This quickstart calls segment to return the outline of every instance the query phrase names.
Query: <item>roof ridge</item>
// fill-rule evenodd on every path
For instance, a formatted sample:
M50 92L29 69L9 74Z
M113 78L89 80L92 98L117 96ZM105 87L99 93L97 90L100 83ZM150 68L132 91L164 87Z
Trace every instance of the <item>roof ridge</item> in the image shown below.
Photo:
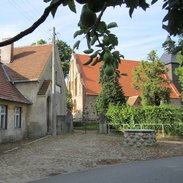
M27 45L14 47L15 49L18 48L23 48L34 47L38 47L49 46L50 45L51 46L53 44L49 43L48 44L36 45Z
M121 61L125 61L136 62L141 62L141 60L137 60L125 59L121 59ZM89 58L89 55L85 54L78 53L74 53L76 56L80 56L78 55L83 56L88 56Z

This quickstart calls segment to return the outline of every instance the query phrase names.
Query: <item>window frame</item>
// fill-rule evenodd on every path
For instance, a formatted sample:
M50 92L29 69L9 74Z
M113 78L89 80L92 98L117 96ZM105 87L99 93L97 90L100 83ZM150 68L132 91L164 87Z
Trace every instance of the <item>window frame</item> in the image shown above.
M0 104L0 129L7 129L7 119L8 113L8 109L7 105L4 105ZM1 116L4 116L4 122L1 121L2 117L1 119ZM2 107L5 107L5 112L2 112Z
M16 129L21 128L22 124L22 108L17 106L15 106L14 111L14 128ZM17 109L19 109L19 111L17 114ZM18 116L18 120L17 122L17 118Z

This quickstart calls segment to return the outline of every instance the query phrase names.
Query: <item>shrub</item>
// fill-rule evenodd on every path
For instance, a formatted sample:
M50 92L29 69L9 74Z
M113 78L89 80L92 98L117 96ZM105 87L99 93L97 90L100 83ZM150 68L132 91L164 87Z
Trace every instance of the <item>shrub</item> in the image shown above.
M117 129L119 130L123 130L124 128L123 124L128 124L128 128L140 128L143 124L143 128L148 128L158 130L162 129L161 128L161 124L166 124L165 128L165 132L169 134L176 135L183 135L183 128L182 109L167 105L157 106L136 107L132 106L125 105L121 106L110 105L108 110L106 114L109 123Z

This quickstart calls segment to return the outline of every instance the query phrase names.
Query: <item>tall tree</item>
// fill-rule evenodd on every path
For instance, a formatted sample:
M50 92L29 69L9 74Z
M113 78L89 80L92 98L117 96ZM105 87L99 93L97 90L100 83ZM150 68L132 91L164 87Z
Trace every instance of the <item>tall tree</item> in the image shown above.
M170 90L166 85L170 82L165 75L166 73L167 75L168 70L165 66L160 60L157 56L155 51L151 51L148 55L149 61L142 61L139 67L136 67L134 71L134 81L133 86L138 90L142 90L142 104L145 105L157 106L160 105L161 101L168 104L169 100Z
M64 73L64 77L68 77L67 76L69 72L69 65L72 53L72 50L70 46L65 42L61 40L57 40L56 43L57 44L60 58L62 67ZM41 39L37 41L36 42L36 43L31 44L33 45L40 45L47 44L47 42L45 40Z
M69 66L72 53L72 50L70 46L65 42L61 40L57 40L57 47L58 45L59 54L61 61L62 66L64 74L64 77L68 77L67 76L69 72Z
M110 73L114 72L112 69L112 72L110 70L111 68L107 68L107 70L105 65L103 65L100 70L100 79L99 81L102 87L102 89L100 93L97 97L96 102L97 113L100 114L104 114L104 116L107 111L110 103L115 104L122 104L126 103L126 100L121 86L118 81L119 75L115 73L113 75L109 75ZM108 65L106 66L108 67Z

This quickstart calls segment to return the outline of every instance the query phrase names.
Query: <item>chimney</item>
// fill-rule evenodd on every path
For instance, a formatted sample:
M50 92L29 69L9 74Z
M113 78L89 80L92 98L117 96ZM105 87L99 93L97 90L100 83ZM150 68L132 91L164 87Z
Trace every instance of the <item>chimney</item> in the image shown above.
M1 48L1 63L2 63L6 64L11 62L13 57L13 51L14 47L13 46L13 42L12 44L2 47ZM2 40L7 40L8 38L4 39Z

